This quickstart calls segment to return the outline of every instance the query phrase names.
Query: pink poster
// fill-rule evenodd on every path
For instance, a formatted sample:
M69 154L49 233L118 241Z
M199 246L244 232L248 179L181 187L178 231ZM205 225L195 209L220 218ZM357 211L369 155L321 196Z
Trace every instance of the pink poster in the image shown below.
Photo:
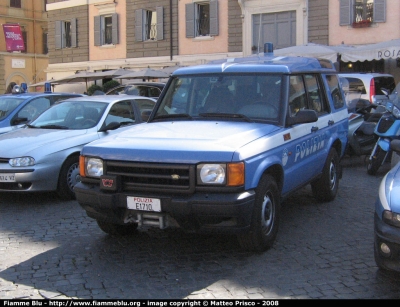
M24 43L21 31L20 26L19 24L3 24L3 29L5 37L6 43L6 50L10 52L15 51L24 51L25 49Z

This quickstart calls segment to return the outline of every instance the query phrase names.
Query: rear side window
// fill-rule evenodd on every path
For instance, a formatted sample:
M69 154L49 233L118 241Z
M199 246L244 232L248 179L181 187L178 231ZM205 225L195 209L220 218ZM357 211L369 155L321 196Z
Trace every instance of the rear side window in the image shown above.
M345 100L342 93L338 76L336 75L326 75L326 79L328 84L330 93L332 98L334 109L338 109L342 108L345 104Z
M346 77L346 78L349 83L349 91L355 92L359 92L362 94L366 94L366 90L364 84L361 79L356 78Z
M390 77L385 77L381 76L383 77L374 77L375 85L375 91L376 95L384 95L384 93L380 90L383 88L388 89L390 93L391 92L394 90L396 85L395 84L394 78Z

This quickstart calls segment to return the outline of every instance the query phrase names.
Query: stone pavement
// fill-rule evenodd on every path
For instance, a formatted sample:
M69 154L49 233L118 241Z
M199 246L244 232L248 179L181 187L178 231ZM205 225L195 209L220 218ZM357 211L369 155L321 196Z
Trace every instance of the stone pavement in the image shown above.
M0 299L61 299L65 298L84 299L268 299L400 299L400 275L377 270L373 256L373 222L374 204L381 179L390 166L381 169L376 176L368 176L362 158L354 157L343 160L344 170L337 198L331 203L316 203L308 186L283 203L281 227L274 247L266 252L257 254L241 251L234 237L186 234L179 230L167 230L149 229L134 236L119 238L108 236L100 230L94 220L90 219L75 201L62 202L52 194L18 195L2 194L0 200Z

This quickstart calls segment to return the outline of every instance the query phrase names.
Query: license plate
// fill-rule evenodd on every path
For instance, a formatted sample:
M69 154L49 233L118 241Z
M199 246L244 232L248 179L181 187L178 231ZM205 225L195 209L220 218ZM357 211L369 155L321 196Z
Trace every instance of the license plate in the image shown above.
M161 203L160 199L140 197L128 196L127 199L127 207L128 209L144 211L159 212L161 212Z
M15 182L15 174L6 174L0 173L0 182Z

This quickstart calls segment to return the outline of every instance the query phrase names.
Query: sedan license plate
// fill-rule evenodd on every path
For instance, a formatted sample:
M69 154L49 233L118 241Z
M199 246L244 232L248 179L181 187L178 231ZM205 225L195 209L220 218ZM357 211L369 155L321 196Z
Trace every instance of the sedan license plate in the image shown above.
M0 182L15 182L15 174L7 173L0 173Z
M127 199L127 207L128 209L144 211L157 212L161 212L161 203L160 199L152 198L151 198L128 196Z

